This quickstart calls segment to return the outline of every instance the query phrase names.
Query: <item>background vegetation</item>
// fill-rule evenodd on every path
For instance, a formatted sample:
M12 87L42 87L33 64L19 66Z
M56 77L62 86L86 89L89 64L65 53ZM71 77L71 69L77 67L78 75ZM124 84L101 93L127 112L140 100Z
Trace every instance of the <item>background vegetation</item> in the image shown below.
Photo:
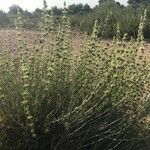
M118 22L120 26L120 30L122 37L126 32L130 38L132 35L133 37L137 37L138 30L138 26L140 21L140 17L144 11L144 9L147 9L147 17L146 24L144 32L145 38L150 38L150 4L149 0L141 0L143 1L135 0L130 0L128 1L129 5L128 6L124 6L119 3L120 2L116 2L113 0L100 0L99 5L92 8L87 4L83 5L84 4L73 4L69 6L68 5L67 11L68 15L70 18L71 27L74 29L81 31L87 32L89 35L92 31L92 30L95 20L98 20L98 23L100 27L99 30L99 35L103 35L103 38L110 38L114 37L117 29L117 26ZM6 13L0 10L0 26L2 27L6 27L10 28L15 27L15 20L17 16L17 8L19 8L22 15L24 19L24 27L30 29L36 29L40 26L39 18L41 18L42 12L42 10L38 8L33 12L32 13L27 11L28 10L23 10L18 6L14 5L9 8L9 11ZM62 8L58 8L55 6L50 10L48 10L49 14L52 12L55 17L55 25L57 26L60 21L62 14L63 9ZM103 32L102 34L102 30L103 28Z

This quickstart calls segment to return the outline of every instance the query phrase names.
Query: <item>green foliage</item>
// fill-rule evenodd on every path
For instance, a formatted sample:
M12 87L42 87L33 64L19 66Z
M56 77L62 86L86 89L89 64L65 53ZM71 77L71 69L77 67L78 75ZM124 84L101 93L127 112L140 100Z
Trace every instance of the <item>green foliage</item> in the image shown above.
M74 51L71 44L72 40L69 20L67 16L66 5L64 5L63 15L59 27L54 30L53 21L54 18L48 14L46 2L44 0L44 7L42 15L42 24L38 39L37 45L31 48L30 43L26 42L27 38L24 34L23 23L23 19L20 11L18 9L17 18L17 27L18 53L13 53L11 48L3 51L0 55L0 141L0 148L4 150L12 149L17 150L24 150L28 149L33 150L38 149L45 150L49 149L62 150L78 150L87 149L96 150L103 149L108 150L113 149L118 150L125 150L130 149L139 150L142 143L144 143L145 150L148 150L149 143L146 144L149 138L149 124L145 120L149 114L147 107L149 100L150 72L149 74L150 65L143 54L144 49L143 46L143 27L145 19L145 15L141 18L137 43L135 43L131 40L127 45L126 40L126 35L121 40L120 31L120 24L117 24L117 35L112 43L103 46L103 42L98 40L99 29L98 20L95 22L91 36L85 36L79 51L79 55L74 55Z
M104 3L114 3L116 1L112 0L99 0L99 5L103 4Z
M3 27L4 27L9 24L9 18L8 18L6 13L1 10L0 11L0 26Z
M9 8L8 14L13 15L17 15L18 10L22 13L23 13L23 9L17 5L13 5L10 7Z
M150 0L128 0L128 3L130 6L135 8L141 6L141 5L148 6L146 5L150 4Z
M57 6L53 6L55 7L52 7L53 13L54 15L58 16L62 15L62 11L64 10L57 8Z
M90 12L91 9L89 5L88 4L82 5L84 4L79 4L75 5L77 4L71 4L73 5L69 5L68 8L68 14L73 15L82 15Z
M140 1L133 0L129 1L129 6L125 6L120 4L120 3L113 0L100 0L99 5L92 8L87 4L83 5L84 4L75 4L69 5L67 9L67 13L70 18L71 28L75 29L79 31L86 32L91 35L92 31L92 30L95 20L98 20L99 28L99 37L106 38L106 39L115 37L118 22L120 25L120 31L122 38L125 33L129 34L128 35L128 39L131 37L137 38L138 32L138 28L140 21L140 19L144 11L144 9L147 9L147 19L145 25L144 31L144 35L148 40L150 37L150 14L149 16L150 10L150 6L149 1L146 0ZM6 17L9 18L9 22L5 21L3 21L3 26L15 27L15 21L17 17L17 9L19 9L24 20L24 28L37 30L40 26L40 21L42 16L43 10L37 8L33 13L31 13L26 10L25 11L17 5L14 5L10 7L9 12L8 12ZM47 11L49 15L53 12L54 20L53 24L54 23L57 28L60 22L61 22L61 18L63 13L63 9L56 6L55 6L48 10Z
M92 26L94 25L94 21L97 20L98 20L100 28L99 35L100 36L105 35L102 37L107 38L113 38L115 35L117 29L117 25L119 22L120 26L121 34L122 38L125 33L129 34L128 35L128 37L135 37L136 39L138 32L138 28L140 20L141 17L144 11L145 7L138 7L135 9L134 9L131 7L125 7L114 2L110 1L108 1L101 3L101 4L93 9L93 11L88 14L84 17L78 19L78 22L81 22L79 26L81 31L86 31L89 33L93 32L92 31ZM148 15L147 16L146 23L144 29L144 35L146 38L150 38L149 30L150 28L149 19L150 19L149 15ZM149 5L146 6L147 10L147 15L150 11ZM106 32L104 33L102 33L101 28Z
M101 3L101 5L97 6L94 10L85 17L81 23L81 30L88 31L86 32L91 33L92 31L92 27L94 24L95 20L98 20L100 28L99 33L100 36L104 34L101 29L102 28L105 33L104 38L109 38L114 36L116 32L116 27L118 20L119 15L120 17L120 11L122 11L120 7L113 2L108 1L106 2Z

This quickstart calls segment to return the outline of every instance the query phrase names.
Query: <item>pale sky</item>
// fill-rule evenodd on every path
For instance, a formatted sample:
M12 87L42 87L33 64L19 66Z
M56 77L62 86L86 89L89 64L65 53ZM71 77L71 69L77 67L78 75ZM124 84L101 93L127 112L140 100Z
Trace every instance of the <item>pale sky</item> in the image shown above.
M5 10L3 11L8 11L10 6L13 4L16 4L20 6L21 8L26 9L30 11L33 11L37 8L42 8L43 4L43 0L0 0L0 9ZM98 0L51 0L46 0L48 4L49 8L53 6L63 7L63 5L64 1L66 1L67 5L73 4L73 3L77 4L80 3L85 4L87 3L92 7L98 4ZM123 4L127 4L127 0L115 0L118 1Z

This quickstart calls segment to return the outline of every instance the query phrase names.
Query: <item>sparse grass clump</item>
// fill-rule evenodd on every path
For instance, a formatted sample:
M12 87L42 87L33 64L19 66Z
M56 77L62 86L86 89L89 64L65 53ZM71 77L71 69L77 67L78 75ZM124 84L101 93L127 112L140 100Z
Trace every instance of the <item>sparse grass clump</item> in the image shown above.
M129 149L136 150L142 149L148 150L150 134L148 116L149 118L149 107L150 93L149 88L150 82L150 65L143 54L144 49L143 45L142 28L143 16L140 24L138 40L136 44L131 40L129 44L126 41L126 34L122 40L119 36L119 24L117 35L114 39L111 46L108 44L104 46L97 38L97 20L95 23L92 35L84 38L78 55L74 55L73 49L71 43L71 31L69 21L66 14L66 8L64 8L62 22L56 30L53 26L53 17L48 15L46 2L44 2L45 5L42 19L43 23L39 34L38 43L34 48L29 48L31 43L26 43L25 31L22 28L22 22L20 14L18 13L17 29L18 47L18 53L14 55L10 49L3 51L0 55L0 141L0 148L4 150L14 149L15 150L45 150L49 149L54 150L100 150L98 149L107 150L125 150Z

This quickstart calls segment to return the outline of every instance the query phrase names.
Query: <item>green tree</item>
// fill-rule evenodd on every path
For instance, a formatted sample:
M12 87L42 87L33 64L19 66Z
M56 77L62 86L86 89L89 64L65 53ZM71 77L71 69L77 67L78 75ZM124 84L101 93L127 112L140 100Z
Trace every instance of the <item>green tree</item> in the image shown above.
M89 13L91 10L90 6L87 4L86 3L83 7L83 9L85 13Z
M57 8L59 7L56 6L52 7L52 8L54 16L55 15L62 15L62 8Z
M83 6L84 8L83 4L71 4L73 5L69 5L68 8L68 14L74 15L75 14L79 14L83 13Z
M42 14L42 10L38 8L36 9L35 10L32 14L33 18L40 18Z
M27 10L26 9L23 13L24 16L28 18L28 17L31 18L32 14L32 13Z
M13 5L9 7L9 10L8 14L11 15L17 15L18 10L22 13L23 13L23 9L17 5Z
M103 4L101 3L110 2L114 2L114 0L99 0L99 5Z
M9 18L8 18L6 13L1 10L0 11L0 26L4 27L4 26L8 25L9 21Z
M150 0L128 0L128 4L133 7L137 7L141 5L143 5L148 6L146 5L150 4Z
M39 22L40 19L42 15L42 10L38 8L36 9L35 10L32 14L31 19L32 17L31 21L33 22L34 28L38 28L40 23Z

